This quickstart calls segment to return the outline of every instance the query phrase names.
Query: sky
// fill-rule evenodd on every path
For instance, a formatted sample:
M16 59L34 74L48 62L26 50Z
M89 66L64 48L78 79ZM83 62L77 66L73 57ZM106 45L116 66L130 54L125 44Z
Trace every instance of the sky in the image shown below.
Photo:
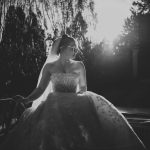
M91 28L89 28L87 35L87 36L91 38L91 39L94 43L98 43L104 38L111 42L120 34L123 29L123 24L125 19L131 15L130 11L131 5L133 0L94 0L95 4L95 10L97 14L98 23L96 25L96 30L94 30Z

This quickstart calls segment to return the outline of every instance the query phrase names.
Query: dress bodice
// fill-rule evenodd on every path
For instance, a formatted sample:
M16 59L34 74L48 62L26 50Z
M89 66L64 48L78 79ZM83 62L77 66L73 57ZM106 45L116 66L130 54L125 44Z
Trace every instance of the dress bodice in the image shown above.
M79 78L78 79L78 74L72 73L53 73L51 77L52 88L53 92L67 92L76 93L78 88Z

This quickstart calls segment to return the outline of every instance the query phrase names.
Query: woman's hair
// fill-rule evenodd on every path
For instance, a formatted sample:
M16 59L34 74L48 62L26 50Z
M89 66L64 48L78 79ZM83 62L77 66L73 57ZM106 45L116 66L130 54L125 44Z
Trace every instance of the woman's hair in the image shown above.
M60 42L58 48L57 54L60 54L62 51L64 46L65 47L66 47L70 45L71 47L73 45L75 48L77 52L77 44L76 40L72 37L71 37L66 34L65 33L62 37Z

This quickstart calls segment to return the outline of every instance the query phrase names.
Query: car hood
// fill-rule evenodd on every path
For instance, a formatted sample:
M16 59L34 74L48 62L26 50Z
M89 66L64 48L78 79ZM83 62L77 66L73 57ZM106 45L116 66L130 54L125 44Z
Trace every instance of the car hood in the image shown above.
M126 107L117 107L118 109L125 117L129 122L131 125L136 126L145 126L150 127L150 109L146 108L142 108Z

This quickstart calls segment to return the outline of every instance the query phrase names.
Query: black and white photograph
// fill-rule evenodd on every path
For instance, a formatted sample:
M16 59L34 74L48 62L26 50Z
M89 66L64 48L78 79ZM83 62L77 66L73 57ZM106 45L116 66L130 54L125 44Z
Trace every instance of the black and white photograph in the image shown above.
M150 0L0 0L0 150L150 150Z

